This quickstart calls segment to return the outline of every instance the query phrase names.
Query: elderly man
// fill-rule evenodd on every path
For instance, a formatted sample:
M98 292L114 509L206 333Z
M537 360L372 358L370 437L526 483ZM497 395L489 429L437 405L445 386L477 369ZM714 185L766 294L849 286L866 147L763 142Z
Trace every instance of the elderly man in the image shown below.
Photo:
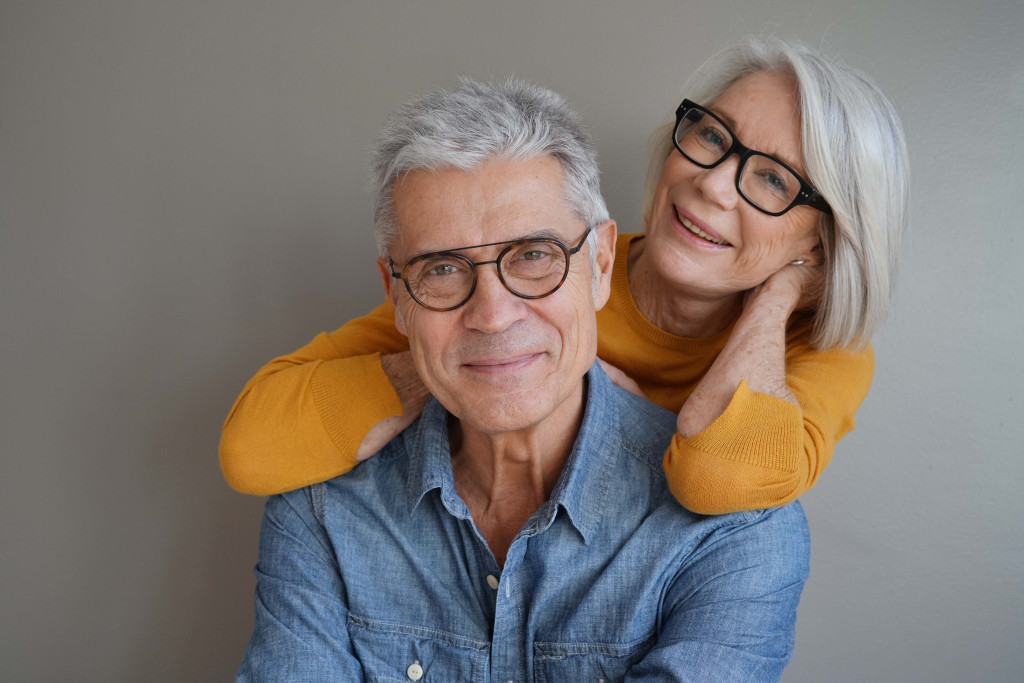
M660 458L675 429L675 416L614 386L596 362L596 311L609 297L616 231L600 196L596 159L573 113L557 94L517 81L487 85L466 81L456 92L438 92L409 104L390 119L375 155L379 268L401 332L408 337L417 371L432 395L420 418L378 453L345 476L268 500L257 568L256 625L238 680L337 681L463 681L776 680L791 656L797 603L807 574L809 536L800 506L707 518L688 513L672 498L661 473Z

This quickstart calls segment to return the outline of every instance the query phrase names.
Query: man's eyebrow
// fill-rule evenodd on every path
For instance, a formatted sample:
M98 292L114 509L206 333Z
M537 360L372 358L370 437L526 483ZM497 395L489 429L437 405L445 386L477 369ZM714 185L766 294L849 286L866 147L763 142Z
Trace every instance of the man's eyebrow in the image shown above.
M548 227L541 227L523 236L521 239L525 240L530 239L553 239L558 241L562 241L565 238L559 233L553 229Z
M422 252L418 255L437 253L457 252L472 249L493 246L505 245L527 240L542 239L549 239L561 242L564 242L565 237L552 228L546 227L542 227L534 230L511 239L475 245L469 245L458 247L431 250Z

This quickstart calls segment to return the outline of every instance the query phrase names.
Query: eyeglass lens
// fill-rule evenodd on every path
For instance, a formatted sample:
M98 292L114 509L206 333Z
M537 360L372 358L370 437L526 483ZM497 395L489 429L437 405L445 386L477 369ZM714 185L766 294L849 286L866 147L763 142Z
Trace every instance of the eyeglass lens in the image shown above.
M782 211L791 205L801 191L801 181L793 172L773 159L753 151L744 161L739 171L738 184L743 196L755 206L772 213ZM687 158L701 166L710 167L720 162L730 151L734 142L732 134L722 122L700 110L693 109L686 113L676 130L675 137L676 144Z
M539 298L552 293L560 286L568 271L568 253L564 246L552 240L530 240L505 247L495 261L501 280L510 291L519 296L529 298ZM475 283L475 267L487 262L474 263L464 255L449 253L423 255L409 262L404 271L404 277L410 292L417 301L430 308L445 309L460 305L472 294Z

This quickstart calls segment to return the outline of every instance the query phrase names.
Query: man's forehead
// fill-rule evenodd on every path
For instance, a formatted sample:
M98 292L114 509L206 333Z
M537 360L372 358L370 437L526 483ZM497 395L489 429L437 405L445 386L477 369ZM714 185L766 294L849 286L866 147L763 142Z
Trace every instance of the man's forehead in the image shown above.
M469 171L450 169L411 172L395 185L393 193L397 231L393 256L409 256L429 251L450 250L505 241L535 238L572 239L579 231L583 221L577 217L564 199L562 167L558 161L549 156L532 159L510 161L493 160Z

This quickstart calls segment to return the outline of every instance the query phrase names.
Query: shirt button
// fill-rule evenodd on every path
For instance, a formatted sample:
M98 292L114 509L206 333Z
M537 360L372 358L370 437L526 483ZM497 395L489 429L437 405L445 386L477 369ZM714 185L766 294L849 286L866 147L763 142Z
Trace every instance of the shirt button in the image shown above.
M488 574L486 580L488 585L491 589L496 590L499 586L499 579L492 574Z
M423 669L419 662L415 661L414 663L409 666L406 672L408 678L413 681L417 681L421 679L423 675Z

